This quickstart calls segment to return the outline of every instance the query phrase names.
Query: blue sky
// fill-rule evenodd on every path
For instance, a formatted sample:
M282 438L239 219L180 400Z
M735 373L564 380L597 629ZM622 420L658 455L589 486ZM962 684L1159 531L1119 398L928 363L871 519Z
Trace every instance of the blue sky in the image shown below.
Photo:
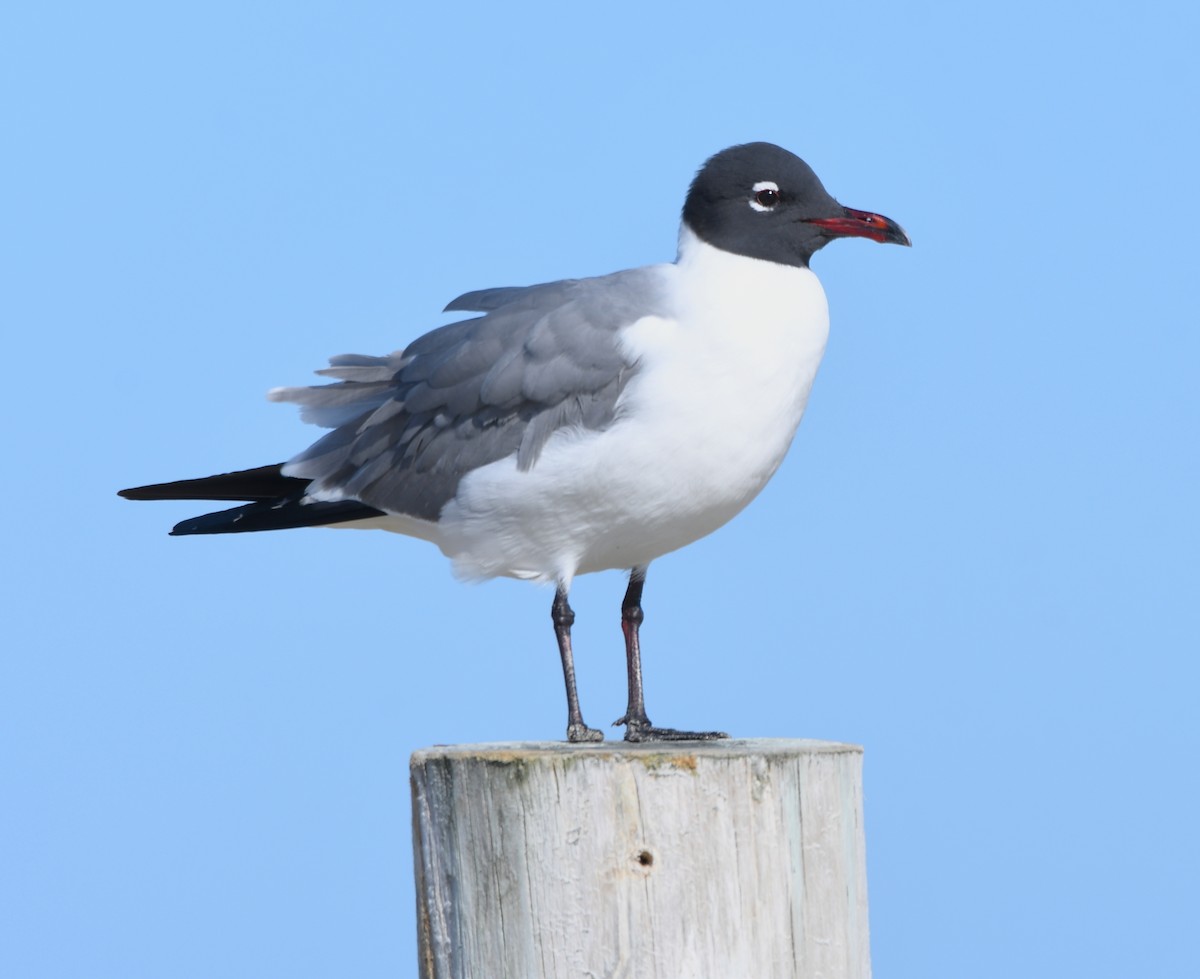
M875 974L888 977L1169 976L1195 968L1196 801L1200 399L1197 395L1197 15L1193 5L923 4L779 5L615 3L589 9L552 4L42 4L0 14L2 316L11 371L4 387L8 504L1 688L0 975L26 977L415 976L407 757L429 743L560 738L564 708L545 591L515 582L458 585L435 548L393 536L315 531L209 539L166 537L190 505L124 503L117 488L283 460L318 434L263 392L304 381L334 353L387 353L440 322L444 302L468 289L601 273L672 257L683 190L704 157L731 143L767 138L804 156L843 203L891 215L912 234L911 251L838 241L813 261L831 301L832 341L793 452L761 498L725 529L650 569L643 636L649 710L656 720L757 736L825 738L863 743ZM573 593L581 696L588 718L618 717L624 705L618 574L581 578Z

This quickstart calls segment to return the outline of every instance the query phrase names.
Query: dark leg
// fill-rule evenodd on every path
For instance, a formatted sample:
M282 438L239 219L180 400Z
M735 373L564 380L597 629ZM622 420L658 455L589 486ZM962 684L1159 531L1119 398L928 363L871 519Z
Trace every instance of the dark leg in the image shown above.
M629 585L622 603L622 630L624 634L627 660L628 690L628 704L626 714L613 724L626 726L625 740L632 742L710 740L728 738L727 734L720 732L693 732L653 727L645 710L639 636L639 629L644 619L641 601L646 572L646 567L635 567L630 574Z
M560 586L557 591L552 606L552 619L562 661L568 706L568 722L567 737L569 742L593 742L602 741L604 736L602 731L590 728L584 723L581 713L576 686L570 630L575 618L574 614L568 603L566 589Z
M645 568L636 568L631 571L628 587L622 603L621 614L621 623L625 641L627 662L628 696L627 712L622 720L627 726L627 738L637 728L650 728L650 723L645 711L640 649L639 630L644 618L641 601L645 578Z

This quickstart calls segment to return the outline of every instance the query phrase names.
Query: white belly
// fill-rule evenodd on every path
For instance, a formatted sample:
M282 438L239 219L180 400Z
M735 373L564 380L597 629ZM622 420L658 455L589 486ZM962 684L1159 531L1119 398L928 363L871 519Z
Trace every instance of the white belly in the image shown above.
M799 424L827 339L828 319L824 293L812 272L726 254L694 240L680 244L678 314L671 319L645 318L626 331L622 340L641 363L618 405L618 420L604 431L562 430L553 436L530 471L518 471L514 457L498 461L467 476L435 525L424 525L418 535L436 541L464 577L516 576L569 583L574 574L641 565L707 535L737 514L764 486L783 459Z

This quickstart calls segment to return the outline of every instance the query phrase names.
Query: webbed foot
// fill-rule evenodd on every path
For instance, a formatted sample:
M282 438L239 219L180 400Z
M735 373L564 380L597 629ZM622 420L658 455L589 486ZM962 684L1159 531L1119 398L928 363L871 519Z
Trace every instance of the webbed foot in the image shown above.
M571 743L592 743L604 741L604 734L601 730L588 727L586 724L581 723L577 724L570 724L567 731L567 740Z
M726 733L716 731L698 732L656 727L652 725L648 718L635 718L631 720L627 717L623 717L614 722L614 726L624 725L626 729L624 739L629 742L636 743L670 741L708 741L726 739L730 736Z

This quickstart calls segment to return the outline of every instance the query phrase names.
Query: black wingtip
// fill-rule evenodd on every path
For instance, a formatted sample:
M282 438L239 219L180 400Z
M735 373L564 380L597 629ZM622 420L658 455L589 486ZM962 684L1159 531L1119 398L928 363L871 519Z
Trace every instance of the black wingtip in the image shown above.
M139 501L180 500L247 501L246 505L193 517L178 523L170 532L170 536L184 536L267 531L352 522L385 515L381 511L353 500L330 502L305 502L305 494L310 480L282 475L282 463L196 479L175 481L119 490L118 497Z
M239 526L246 512L262 505L253 503L248 505L196 516L179 522L169 531L169 536L177 537L198 535L235 533L252 528Z
M302 503L295 499L255 503L202 515L179 522L170 532L170 536L184 536L241 533L283 530L348 523L384 516L384 512L355 501Z
M125 499L140 501L173 500L257 501L275 500L303 494L309 480L282 475L282 463L225 473L207 477L154 484L120 490L117 495Z

